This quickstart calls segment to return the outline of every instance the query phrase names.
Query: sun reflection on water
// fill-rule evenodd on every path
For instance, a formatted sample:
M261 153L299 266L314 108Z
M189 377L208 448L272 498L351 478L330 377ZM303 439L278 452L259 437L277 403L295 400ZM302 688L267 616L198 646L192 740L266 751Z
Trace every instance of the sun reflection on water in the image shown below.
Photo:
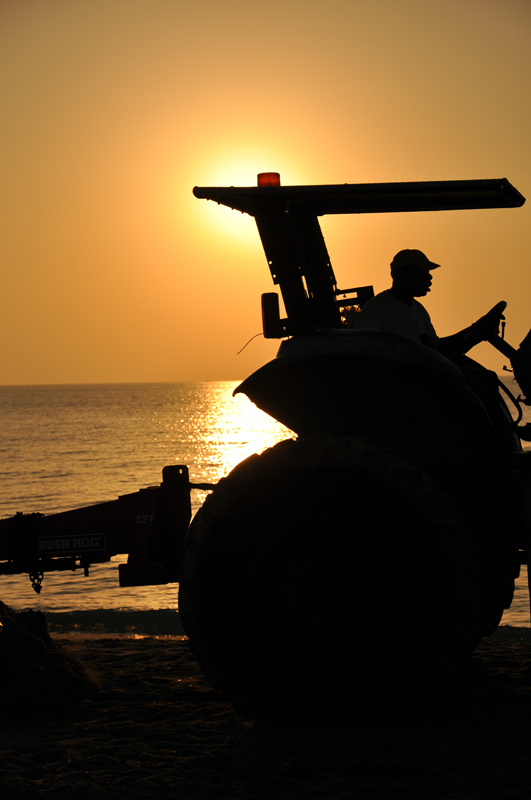
M231 396L238 385L238 381L203 383L200 395L195 392L188 399L188 403L179 403L179 416L169 417L165 408L153 418L159 423L157 438L159 447L173 452L173 463L188 465L191 483L215 483L230 472L235 466L250 455L261 452L280 441L294 436L293 432L262 412L244 395ZM192 497L194 513L203 502L207 492L194 490ZM170 462L166 456L166 464Z
M52 513L108 500L160 482L163 466L174 464L187 465L192 483L216 483L249 455L261 451L294 434L259 410L243 395L232 396L238 381L221 382L53 387L6 388L0 395L4 438L3 487L0 516L11 516L18 511ZM124 588L118 586L118 564L127 560L127 555L119 555L110 562L92 567L89 578L83 578L82 571L46 574L42 595L35 595L27 575L2 576L2 600L18 608L31 607L57 611L76 609L175 609L177 605L177 585ZM191 493L192 511L196 513L209 493L195 488Z

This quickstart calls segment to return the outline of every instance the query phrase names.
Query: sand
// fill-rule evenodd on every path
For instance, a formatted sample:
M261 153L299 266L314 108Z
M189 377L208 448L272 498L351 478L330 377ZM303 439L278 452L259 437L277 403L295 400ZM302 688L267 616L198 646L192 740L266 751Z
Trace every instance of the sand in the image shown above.
M83 701L65 708L35 704L22 715L4 713L0 725L0 797L5 800L12 798L128 798L277 798L406 798L472 800L478 798L528 798L531 792L531 630L502 628L492 637L484 641L442 708L430 719L419 724L393 727L358 726L275 728L239 715L207 684L184 639L176 637L92 637L74 634L52 636L65 652L83 665L97 686Z

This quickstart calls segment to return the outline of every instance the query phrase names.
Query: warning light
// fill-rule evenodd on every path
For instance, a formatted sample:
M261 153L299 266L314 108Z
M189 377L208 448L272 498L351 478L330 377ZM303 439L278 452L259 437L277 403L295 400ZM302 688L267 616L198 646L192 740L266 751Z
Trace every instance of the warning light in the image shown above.
M280 186L280 174L276 172L265 172L257 174L257 185L261 187Z

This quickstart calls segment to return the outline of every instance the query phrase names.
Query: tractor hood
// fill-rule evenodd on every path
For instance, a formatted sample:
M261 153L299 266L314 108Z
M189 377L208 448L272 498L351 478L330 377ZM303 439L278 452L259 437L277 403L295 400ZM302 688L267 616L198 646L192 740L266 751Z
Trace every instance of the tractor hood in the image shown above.
M312 334L294 337L281 343L277 357L260 368L235 389L234 394L243 393L259 408L301 436L320 434L336 436L361 436L381 445L394 447L425 464L479 457L495 457L499 450L499 440L488 411L460 367L434 350L406 338L386 333L331 329ZM476 365L484 377L491 374Z

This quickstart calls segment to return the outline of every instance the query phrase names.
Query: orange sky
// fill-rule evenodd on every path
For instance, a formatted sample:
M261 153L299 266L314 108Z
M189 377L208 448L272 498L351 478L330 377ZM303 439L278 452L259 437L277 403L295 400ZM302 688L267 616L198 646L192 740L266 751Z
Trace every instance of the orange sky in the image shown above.
M522 209L327 218L322 223L339 286L373 283L377 292L389 285L389 262L399 248L419 248L444 267L434 275L434 290L425 303L441 336L464 327L501 299L508 300L506 339L517 346L531 325L531 158L530 154L531 4L528 0L288 0L195 0L0 0L0 197L2 289L0 384L241 379L275 355L278 343L258 337L238 356L237 352L260 328L260 293L274 289L253 220L192 197L193 185L255 185L257 171L280 171L283 184L508 178L529 201ZM506 360L484 344L472 353L498 372Z

